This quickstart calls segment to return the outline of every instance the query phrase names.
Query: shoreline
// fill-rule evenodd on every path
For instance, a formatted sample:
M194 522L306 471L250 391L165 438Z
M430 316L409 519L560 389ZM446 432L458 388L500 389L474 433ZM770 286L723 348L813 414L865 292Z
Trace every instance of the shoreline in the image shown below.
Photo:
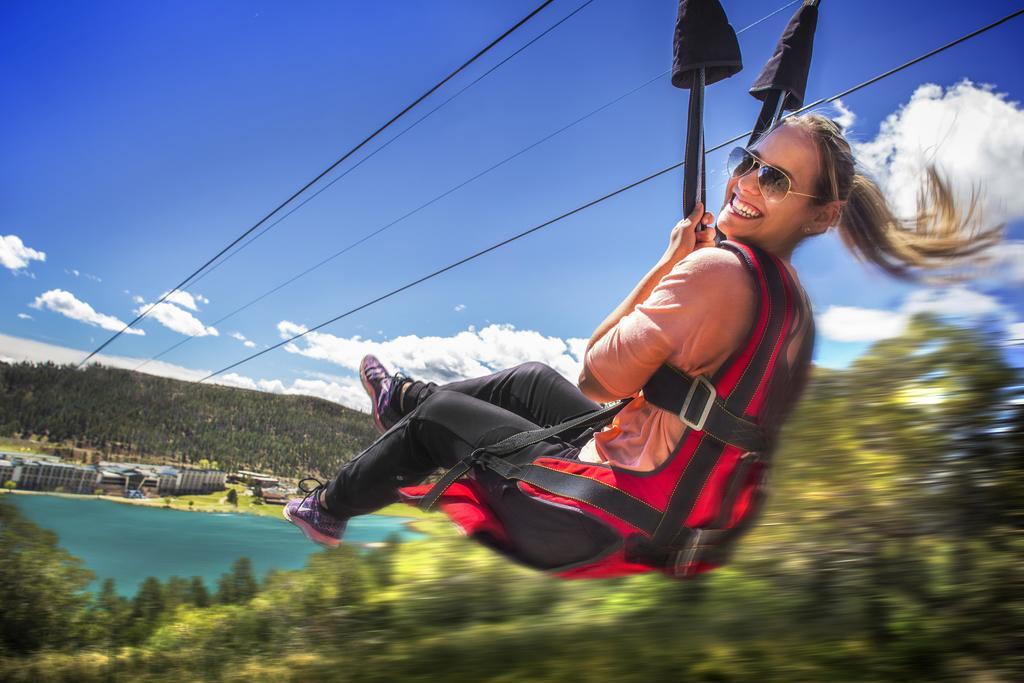
M115 496L88 494L77 494L64 492L25 490L0 490L0 497L7 494L53 496L71 499L93 499L143 507L191 512L219 514L236 514L272 518L287 522L282 513L283 506L265 504L260 506L249 505L244 507L222 503L206 507L189 506L187 501L183 504L177 500L168 505L163 498L133 499ZM403 518L403 527L414 533L425 535L424 531L413 526L418 522L426 518L425 514L403 503L397 503L370 514L381 516ZM257 507L268 508L266 512L252 510ZM359 544L372 547L379 544Z

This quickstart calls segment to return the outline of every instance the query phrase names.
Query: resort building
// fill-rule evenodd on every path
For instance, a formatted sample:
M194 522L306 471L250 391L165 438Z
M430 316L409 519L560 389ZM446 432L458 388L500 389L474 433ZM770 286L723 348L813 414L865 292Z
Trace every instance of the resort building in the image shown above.
M176 494L180 495L189 494L203 494L226 489L226 472L220 470L200 469L182 469L178 471Z
M240 470L231 476L231 480L243 483L251 487L264 489L277 487L280 483L278 477L268 474L245 470Z
M13 462L13 479L20 490L57 491L89 494L93 493L97 485L98 475L96 468L46 461L41 462L35 459L18 459Z
M14 464L10 461L0 459L0 486L9 481L13 481L14 477Z
M105 495L157 497L169 495L202 494L225 489L226 474L223 470L179 469L172 467L131 463L102 462L97 466L84 466L65 463L55 456L24 456L4 453L10 459L0 459L0 486L7 481L14 481L18 489L44 491L60 490L68 493L91 494L99 490Z
M261 488L261 497L264 503L285 505L289 501L290 493L287 489L283 488Z
M100 467L109 473L120 473L127 477L132 472L145 477L136 484L137 477L133 474L128 489L134 488L152 496L203 494L225 489L227 473L220 470L177 468L173 467L133 463L100 462Z

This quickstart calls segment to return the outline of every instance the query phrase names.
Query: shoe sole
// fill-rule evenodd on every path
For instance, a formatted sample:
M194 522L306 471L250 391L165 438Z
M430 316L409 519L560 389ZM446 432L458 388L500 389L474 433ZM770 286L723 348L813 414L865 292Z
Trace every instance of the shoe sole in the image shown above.
M365 391L371 396L371 413L373 417L375 425L381 434L385 433L387 430L380 419L377 408L378 402L378 397L377 393L365 375L365 367L361 362L359 374L361 381Z
M304 521L291 516L286 506L283 510L284 517L291 523L299 528L308 539L322 546L331 548L336 547L341 544L340 539L334 538L321 533Z

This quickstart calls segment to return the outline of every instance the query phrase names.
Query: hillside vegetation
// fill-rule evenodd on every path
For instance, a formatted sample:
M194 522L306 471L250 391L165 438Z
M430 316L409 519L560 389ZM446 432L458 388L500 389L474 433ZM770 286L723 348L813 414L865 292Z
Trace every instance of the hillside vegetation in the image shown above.
M185 578L149 579L129 601L108 584L98 595L84 592L91 576L46 533L34 530L0 494L0 678L14 682L189 681L514 682L523 681L809 683L825 681L1010 683L1024 680L1024 514L1024 375L1003 361L997 338L983 330L960 330L918 318L902 336L877 343L847 370L816 369L807 393L783 431L772 471L772 493L759 523L741 543L731 565L686 582L650 575L607 580L565 581L524 569L458 535L437 514L417 523L430 538L363 551L346 545L312 555L305 570L275 572L258 583L242 560L213 587Z
M328 475L372 442L376 435L370 416L315 397L278 395L228 387L191 383L101 366L89 366L83 370L51 364L0 364L0 436L47 437L50 443L95 449L112 458L163 458L181 464L195 464L204 459L217 462L222 469L246 468L273 472L281 476Z

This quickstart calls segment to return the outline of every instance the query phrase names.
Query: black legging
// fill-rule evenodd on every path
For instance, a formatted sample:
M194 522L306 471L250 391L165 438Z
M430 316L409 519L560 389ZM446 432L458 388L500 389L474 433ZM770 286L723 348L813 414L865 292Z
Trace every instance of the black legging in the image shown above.
M400 500L397 488L419 483L439 468L449 468L481 446L492 444L515 433L556 424L600 407L556 371L543 363L530 362L486 376L440 386L416 382L407 391L403 403L404 417L362 453L343 467L327 487L325 503L332 513L343 518L369 513ZM575 457L579 450L562 440L554 439L525 449L532 455L542 453L559 457ZM506 457L515 459L517 452Z
M327 487L325 501L330 512L344 518L371 512L399 500L397 488L419 483L439 468L449 468L478 448L523 431L554 425L598 408L598 404L583 395L577 387L543 363L527 363L492 375L440 386L414 382L405 393L403 418L356 458L345 465ZM618 546L620 537L607 526L569 507L542 503L522 493L515 484L486 469L475 475L489 508L500 520L508 540L479 537L482 542L524 564L539 569L559 569L586 562ZM554 438L504 456L511 461L527 461L542 456L575 459L580 449L563 439ZM569 433L566 440L580 436Z

